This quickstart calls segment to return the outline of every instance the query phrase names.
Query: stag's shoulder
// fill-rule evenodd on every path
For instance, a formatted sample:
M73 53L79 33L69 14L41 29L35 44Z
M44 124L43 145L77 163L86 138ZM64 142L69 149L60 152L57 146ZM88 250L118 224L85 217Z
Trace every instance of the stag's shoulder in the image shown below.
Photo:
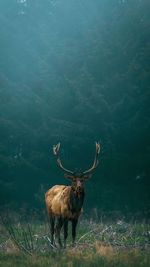
M45 195L46 204L49 215L50 214L65 216L68 211L69 191L70 193L71 188L70 186L58 185L55 186L49 189Z
M53 197L59 194L60 195L61 194L65 194L66 196L67 192L70 192L70 188L72 188L70 186L62 185L56 185L54 186L47 191L45 195L45 199L46 198L50 196L54 196Z

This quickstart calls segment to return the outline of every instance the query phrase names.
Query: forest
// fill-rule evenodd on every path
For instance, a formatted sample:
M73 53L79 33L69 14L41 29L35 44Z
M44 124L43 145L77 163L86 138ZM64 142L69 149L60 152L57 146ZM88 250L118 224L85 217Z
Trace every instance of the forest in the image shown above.
M52 186L56 184L69 184L68 180L64 178L63 172L59 170L51 147L61 141L61 157L66 168L86 170L92 163L95 151L95 141L99 141L101 145L101 150L98 167L93 176L86 184L86 198L84 208L86 214L93 212L120 212L124 214L136 214L145 218L149 217L150 199L150 137L150 91L149 84L150 21L149 16L150 4L149 0L76 0L0 0L0 7L0 165L0 209L37 209L44 210L44 193Z
M149 267L150 259L150 140L150 70L149 66L150 50L150 0L0 0L0 267L36 267L108 267ZM95 153L95 141L99 163L91 178L85 182L85 199L82 212L82 206L84 198L84 191L80 192L75 187L82 179L74 179L71 187L60 187L71 193L62 194L62 199L55 198L55 203L62 207L69 194L68 215L67 219L63 213L57 213L55 208L49 222L46 213L46 209L44 201L45 192L54 185L70 185L70 182L58 166L57 153L60 147L60 157L64 167L70 170L73 175L82 173L89 169L92 165ZM57 186L47 198L47 208L51 203L51 195L57 191ZM81 213L80 219L74 217Z

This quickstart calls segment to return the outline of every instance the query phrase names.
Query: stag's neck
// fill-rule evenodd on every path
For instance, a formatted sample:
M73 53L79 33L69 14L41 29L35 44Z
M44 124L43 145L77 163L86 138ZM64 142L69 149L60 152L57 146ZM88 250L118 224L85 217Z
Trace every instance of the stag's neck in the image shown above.
M83 205L85 193L83 188L82 191L80 193L75 190L72 188L71 187L70 194L70 210L73 212L80 212Z

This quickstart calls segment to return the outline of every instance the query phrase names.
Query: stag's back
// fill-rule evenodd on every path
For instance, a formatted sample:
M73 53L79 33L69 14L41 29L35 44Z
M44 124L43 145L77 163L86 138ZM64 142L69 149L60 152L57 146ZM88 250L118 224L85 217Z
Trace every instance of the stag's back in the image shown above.
M67 217L68 216L68 212L69 198L71 188L70 186L60 185L56 185L54 186L46 192L45 197L46 204L47 210L50 216L51 215Z

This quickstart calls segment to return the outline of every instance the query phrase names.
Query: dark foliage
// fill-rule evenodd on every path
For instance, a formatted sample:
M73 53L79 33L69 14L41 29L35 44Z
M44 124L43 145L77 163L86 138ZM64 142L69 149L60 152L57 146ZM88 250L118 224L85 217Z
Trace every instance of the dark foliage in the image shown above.
M44 192L54 184L67 182L57 168L51 149L52 145L60 141L63 146L62 157L69 168L81 168L85 169L90 165L93 158L94 151L93 142L100 139L102 147L100 165L97 171L87 185L87 196L85 206L98 208L104 210L140 211L146 214L149 208L150 144L149 138L150 126L150 107L149 68L149 14L150 4L149 0L107 0L103 1L95 0L84 0L80 1L68 0L61 1L41 0L0 0L0 40L1 46L0 57L0 186L1 206L16 207L26 205L37 207L42 206Z

